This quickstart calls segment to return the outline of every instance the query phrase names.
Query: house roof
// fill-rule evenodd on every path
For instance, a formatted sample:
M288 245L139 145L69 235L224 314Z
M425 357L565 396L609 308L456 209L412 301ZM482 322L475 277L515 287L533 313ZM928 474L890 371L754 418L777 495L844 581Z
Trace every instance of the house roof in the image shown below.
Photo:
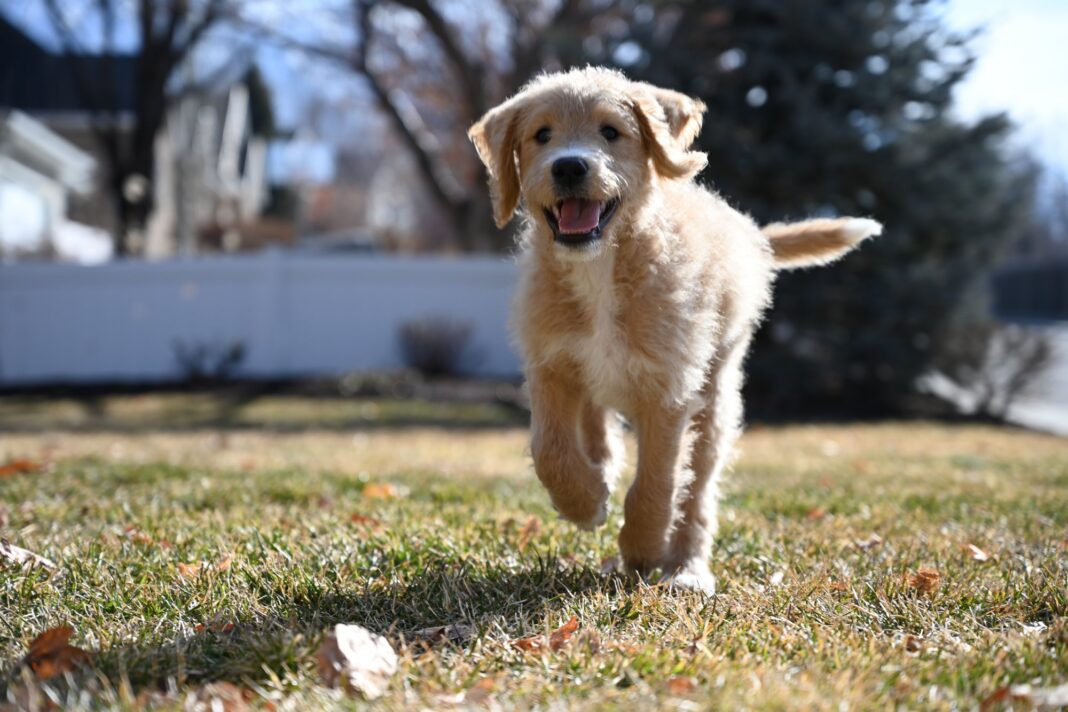
M31 112L85 112L98 108L121 112L133 112L136 101L136 57L131 54L103 55L76 55L69 57L54 53L43 47L0 14L0 107L20 109ZM105 98L108 103L105 107L94 107L89 96Z

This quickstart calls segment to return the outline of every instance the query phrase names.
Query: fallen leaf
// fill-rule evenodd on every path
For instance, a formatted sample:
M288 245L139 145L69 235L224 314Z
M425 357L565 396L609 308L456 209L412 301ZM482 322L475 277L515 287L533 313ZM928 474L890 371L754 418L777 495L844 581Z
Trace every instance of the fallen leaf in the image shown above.
M11 563L30 568L42 568L48 570L53 570L57 567L52 561L35 553L12 544L5 538L0 538L0 561Z
M567 645L573 635L579 628L579 621L576 615L572 615L568 621L551 633L549 640L550 648L554 651L558 651Z
M472 703L483 703L487 701L496 690L498 683L496 678L492 677L483 677L468 690L465 696L466 701Z
M194 626L194 632L201 633L208 631L215 633L229 633L233 631L235 626L234 623L230 622L222 623L214 622L206 625L202 623Z
M396 486L390 483L372 483L365 486L361 493L365 498L372 499L394 499L400 497L400 491Z
M519 532L518 547L520 551L524 550L529 543L531 539L539 533L541 529L541 522L537 517L532 514Z
M43 463L25 458L13 458L0 465L0 477L7 477L26 474L33 474L39 472L43 469Z
M445 642L459 644L467 641L475 634L475 627L467 623L455 623L452 624L423 628L412 633L411 642L429 645Z
M863 551L868 551L880 546L883 542L882 538L877 533L872 533L868 538L861 540L855 540L855 545Z
M226 555L215 564L213 568L215 572L224 572L230 569L232 564L233 560L232 556Z
M680 676L676 675L668 679L667 684L667 688L670 693L674 695L685 695L690 693L697 688L697 682L691 677L687 676Z
M84 650L67 644L74 632L71 626L59 626L45 631L32 640L23 661L39 680L46 680L72 672L89 661L90 655Z
M325 684L331 688L340 686L350 693L358 693L369 699L377 698L385 692L390 679L397 669L397 656L385 638L374 634L359 625L340 624L333 627L327 634L316 655L318 671Z
M780 585L784 579L784 572L780 570L773 573L768 582L768 587L775 587Z
M359 513L355 513L350 516L350 521L354 524L374 529L382 528L382 521L374 517Z
M814 507L806 513L806 519L813 521L817 521L822 519L826 517L827 515L826 511L818 507Z
M916 636L910 634L905 637L903 645L906 652L915 654L920 652L922 649L922 640Z
M511 641L512 646L520 650L527 652L536 652L541 650L545 645L545 640L543 635L535 635Z
M907 576L907 581L908 587L917 591L922 594L932 594L940 585L940 575L937 570L928 568L922 568Z
M226 681L220 681L204 685L190 692L186 698L184 708L186 712L245 712L252 709L248 703L255 697L253 692Z
M963 548L972 560L979 562L985 562L989 560L989 555L983 550L972 544L968 544Z
M998 702L1021 702L1035 709L1056 709L1068 706L1068 684L1045 688L1035 688L1028 685L1022 685L1002 686L980 702L980 711L985 712L992 709Z
M198 562L190 563L185 563L179 562L177 566L180 576L184 578L194 578L199 575L202 568L202 564Z
M125 528L123 533L126 538L138 544L145 545L152 545L155 543L153 539L138 528L134 526L129 526Z

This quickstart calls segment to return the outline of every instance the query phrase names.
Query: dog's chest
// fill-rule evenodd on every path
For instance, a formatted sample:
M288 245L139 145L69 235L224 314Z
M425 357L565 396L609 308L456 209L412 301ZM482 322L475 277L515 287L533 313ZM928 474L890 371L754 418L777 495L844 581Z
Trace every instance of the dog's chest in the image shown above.
M642 377L657 369L655 364L640 356L634 342L635 335L625 331L624 314L627 305L621 297L613 275L614 264L611 260L605 259L575 266L568 276L568 283L585 317L588 331L564 346L581 368L587 386L602 405L623 410L630 399L636 384Z

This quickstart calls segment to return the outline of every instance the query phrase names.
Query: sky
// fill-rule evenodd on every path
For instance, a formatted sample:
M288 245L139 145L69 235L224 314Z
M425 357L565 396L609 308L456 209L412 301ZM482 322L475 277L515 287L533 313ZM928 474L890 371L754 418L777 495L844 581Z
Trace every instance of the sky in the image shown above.
M1068 49L1068 0L946 0L946 20L951 27L963 30L979 27L985 28L975 45L979 55L977 66L957 91L957 111L967 119L995 111L1007 111L1020 127L1019 140L1038 152L1040 157L1068 172ZM332 86L341 90L336 81L309 81L307 64L286 61L284 55L260 51L258 58L269 79L275 80L279 119L287 125L298 119L307 101L310 86ZM1 0L6 14L46 42L48 20L40 0ZM91 4L81 0L76 0L72 7Z
M1005 109L1020 126L1020 139L1035 149L1046 161L1068 172L1068 0L950 0L946 18L950 25L962 29L982 26L986 28L974 45L980 57L976 67L957 92L957 110L962 116L970 117Z

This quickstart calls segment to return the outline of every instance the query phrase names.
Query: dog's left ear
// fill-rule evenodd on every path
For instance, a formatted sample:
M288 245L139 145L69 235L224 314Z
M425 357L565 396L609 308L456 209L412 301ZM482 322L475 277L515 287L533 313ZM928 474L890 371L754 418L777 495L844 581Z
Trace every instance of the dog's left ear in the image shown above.
M703 103L678 92L640 84L634 94L632 104L643 140L658 172L662 175L673 178L690 178L707 165L707 154L689 150L701 129L703 114L706 108Z
M518 206L520 191L519 177L515 154L517 147L517 127L520 105L518 98L513 98L488 112L468 130L468 136L487 169L495 222L502 229L510 220Z

